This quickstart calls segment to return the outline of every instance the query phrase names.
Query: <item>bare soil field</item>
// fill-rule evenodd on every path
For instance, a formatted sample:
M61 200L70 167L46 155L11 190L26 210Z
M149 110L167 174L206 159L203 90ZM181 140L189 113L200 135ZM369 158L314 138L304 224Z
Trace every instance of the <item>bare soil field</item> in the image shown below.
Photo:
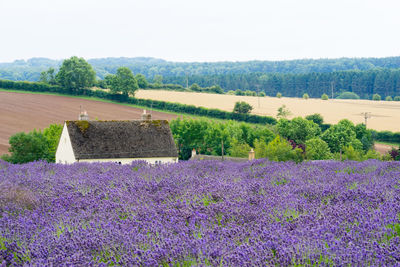
M325 122L334 124L341 120L346 118L357 124L365 121L362 113L366 112L370 112L371 116L367 122L367 127L376 130L388 130L396 132L400 131L400 102L360 100L340 100L336 99L332 100L310 99L306 100L298 98L290 98L260 97L224 95L201 93L183 92L152 90L141 90L136 93L136 97L140 98L166 101L187 104L209 108L216 108L232 112L235 102L240 101L244 101L253 106L253 114L263 115L276 117L277 111L280 106L285 105L293 114L290 118L301 116L303 117L310 114L319 113L323 116Z
M375 143L374 145L374 149L382 155L386 154L387 153L393 149L391 148L393 148L397 149L398 147L399 146L385 144L379 143Z
M66 120L77 120L80 111L80 107L88 112L90 119L109 120L132 120L139 119L144 110L136 108L122 105L91 100L60 96L35 94L6 92L0 91L0 155L8 152L8 141L10 136L18 132L27 132L36 129L41 129L46 128L49 124L56 123L62 124ZM158 112L153 111L152 115L154 119L166 119L168 120L176 118L176 115Z

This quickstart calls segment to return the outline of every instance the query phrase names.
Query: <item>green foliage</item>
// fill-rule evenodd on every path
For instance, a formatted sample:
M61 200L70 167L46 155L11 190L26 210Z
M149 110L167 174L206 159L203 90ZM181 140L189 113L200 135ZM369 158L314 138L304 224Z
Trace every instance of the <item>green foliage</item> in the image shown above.
M269 141L274 138L274 134L265 126L256 126L244 123L240 123L233 121L226 121L222 122L204 119L199 119L179 118L170 122L171 131L177 144L181 159L187 159L190 157L192 149L194 148L201 154L221 155L221 143L223 140L225 152L227 152L231 155L238 155L242 153L241 151L247 150L246 154L246 158L251 146L253 146L256 138L262 138Z
M245 95L244 92L239 89L238 89L236 90L235 91L235 95L241 96Z
M60 137L62 132L63 126L60 124L51 124L51 125L43 130L43 134L46 138L48 143L49 149L49 154L48 161L51 162L55 162L55 155Z
M237 113L244 114L250 113L253 108L251 105L243 101L240 101L236 102L234 107L233 112Z
M115 94L117 93L121 93L127 96L128 95L134 95L135 91L139 88L137 81L132 72L129 68L123 67L118 68L118 69L116 74L111 76L107 76L111 86L110 85L111 92Z
M343 147L350 145L358 149L362 149L362 145L360 141L356 137L356 128L352 122L346 119L341 121L337 124L332 126L324 132L321 136L322 140L324 140L328 145L332 153L333 152L339 152L345 148Z
M395 96L394 99L394 101L400 101L400 96Z
M285 118L289 117L292 113L287 107L286 109L286 105L282 105L282 106L278 108L277 116L275 116L279 119Z
M381 100L381 96L380 95L376 93L376 94L373 95L372 100L376 101L380 101Z
M266 95L264 91L261 91L259 94L260 97L265 97Z
M380 160L383 159L379 153L373 149L371 149L366 152L366 153L363 157L364 160L372 159L376 159Z
M163 83L163 76L161 75L155 75L153 79L154 84L157 86L161 86Z
M248 158L249 152L251 149L251 147L246 143L241 143L236 139L232 139L230 146L231 144L231 146L228 151L228 154L233 157Z
M11 155L8 159L11 163L20 164L44 159L45 160L50 161L49 145L47 140L45 136L40 132L34 130L34 131L27 134L22 132L16 134L10 137L9 142L10 146L9 151Z
M393 101L392 97L390 96L386 96L385 101Z
M143 74L137 73L139 74L136 74L135 78L137 82L139 88L143 89L144 88L148 88L148 81L147 81L145 76Z
M349 160L360 161L363 159L363 155L362 154L359 150L355 150L351 145L344 147L342 156L342 160Z
M246 96L256 96L257 95L255 91L247 90L244 92Z
M282 95L279 91L276 95L277 98L281 98L282 96Z
M48 84L54 85L58 82L56 80L55 69L51 67L46 71L41 72L39 81Z
M304 118L307 120L312 121L318 125L321 126L323 123L323 118L321 114L317 113L309 115L308 115Z
M27 133L20 132L10 137L9 142L10 146L9 151L12 155L3 155L2 159L9 162L18 164L25 163L38 160L45 160L49 162L55 162L55 154L58 144L59 139L61 135L62 130L62 126L57 124L51 124L49 127L44 129L43 132L34 130L34 131Z
M302 97L302 98L307 100L308 98L309 100L309 95L306 93L304 93Z
M328 100L329 99L328 95L324 93L324 94L321 95L321 99L324 100Z
M213 86L205 88L206 89L202 91L206 92L221 94L224 94L224 90L218 85L213 85Z
M306 155L307 159L314 160L322 160L331 159L332 157L329 147L327 143L321 139L317 137L316 137L306 141L305 146L306 144Z
M286 140L278 135L274 139L265 146L265 142L261 141L256 142L255 148L255 152L256 158L263 158L265 157L272 161L290 161L301 162L303 159L302 150L298 148L293 149L290 143Z
M68 59L64 60L56 76L57 82L63 87L72 91L74 90L78 90L83 88L92 86L95 82L96 74L91 65L82 58L79 58L75 56Z
M192 91L197 92L201 92L202 90L202 89L198 84L194 83L188 88Z
M360 98L356 93L352 92L346 92L348 91L344 92L343 92L338 95L340 96L337 96L337 99L360 99Z
M300 117L296 117L290 121L286 119L281 119L278 121L277 128L279 134L283 137L289 140L293 140L297 144L304 144L306 140L307 140L320 135L321 131L320 127L312 121L304 119Z
M365 152L369 150L373 147L374 143L374 140L372 135L372 131L367 129L366 128L365 124L357 124L355 127L356 137L361 143L362 144L362 148Z

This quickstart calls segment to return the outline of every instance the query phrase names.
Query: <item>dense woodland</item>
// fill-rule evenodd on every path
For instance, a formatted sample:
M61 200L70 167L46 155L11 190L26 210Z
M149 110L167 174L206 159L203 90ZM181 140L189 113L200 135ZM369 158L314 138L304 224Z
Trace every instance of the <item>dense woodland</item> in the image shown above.
M310 97L319 98L324 93L332 98L332 91L335 98L342 92L347 91L354 92L362 98L371 99L373 94L379 94L383 97L400 95L400 69L384 69L380 68L363 71L354 70L324 73L304 73L306 74L278 73L267 74L259 73L237 74L205 75L198 75L189 77L189 84L195 83L203 87L211 86L216 84L222 87L225 91L241 89L239 90L263 91L266 95L275 96L279 91L283 96L296 97L301 97L304 93L308 93ZM164 77L166 83L186 85L186 77Z
M320 97L324 92L332 98L332 90L335 97L344 91L354 92L362 98L370 99L375 92L383 97L400 95L400 57L391 57L387 58L371 58L353 59L349 58L333 59L324 59L314 60L310 59L283 61L258 61L234 62L196 63L172 62L151 58L108 58L87 60L92 65L98 80L104 79L109 74L115 74L118 68L122 66L130 68L134 74L142 74L151 82L171 84L177 84L185 87L195 83L202 87L209 87L217 84L225 91L241 89L239 90L263 91L268 95L274 96L279 92L286 96L299 97L306 93L311 97ZM0 63L0 78L17 81L40 81L40 72L53 68L57 71L61 65L62 61L43 58L34 58L27 60L18 60L11 63Z

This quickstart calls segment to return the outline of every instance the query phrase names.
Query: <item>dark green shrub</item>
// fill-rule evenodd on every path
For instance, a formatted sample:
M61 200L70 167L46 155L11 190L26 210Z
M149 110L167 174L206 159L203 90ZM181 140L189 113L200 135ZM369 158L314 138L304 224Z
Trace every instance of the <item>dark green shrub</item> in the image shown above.
M381 96L380 95L376 93L376 94L373 95L372 100L376 101L380 101L381 100Z
M337 99L360 99L360 98L356 93L352 92L342 92L341 95L340 93L338 97L337 95Z

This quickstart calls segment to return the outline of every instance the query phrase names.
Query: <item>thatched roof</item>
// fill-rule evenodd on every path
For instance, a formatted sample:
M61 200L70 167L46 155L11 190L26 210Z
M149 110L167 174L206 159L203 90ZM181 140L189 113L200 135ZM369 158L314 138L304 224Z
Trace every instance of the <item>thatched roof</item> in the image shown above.
M154 120L150 121L67 121L66 123L76 159L124 158L140 158L163 157L178 157L177 151L175 145L168 121L162 120Z

